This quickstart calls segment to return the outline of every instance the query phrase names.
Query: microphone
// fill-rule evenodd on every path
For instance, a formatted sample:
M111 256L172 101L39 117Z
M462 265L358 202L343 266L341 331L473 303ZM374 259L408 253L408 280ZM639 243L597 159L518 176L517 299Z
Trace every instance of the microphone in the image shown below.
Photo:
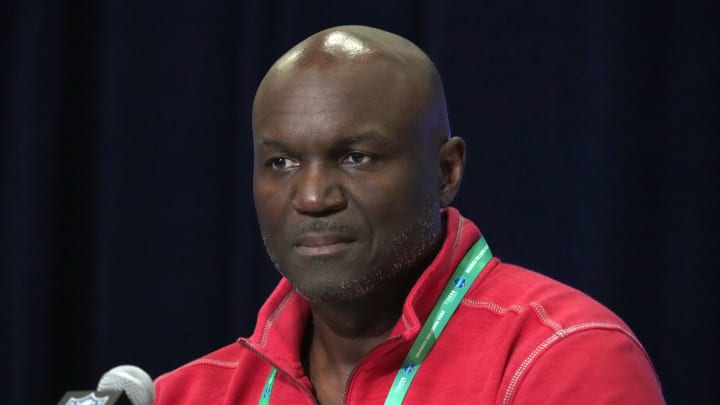
M58 405L152 405L155 397L155 390L153 382L150 376L140 368L130 365L123 365L112 368L101 377L96 391L69 391L59 400Z

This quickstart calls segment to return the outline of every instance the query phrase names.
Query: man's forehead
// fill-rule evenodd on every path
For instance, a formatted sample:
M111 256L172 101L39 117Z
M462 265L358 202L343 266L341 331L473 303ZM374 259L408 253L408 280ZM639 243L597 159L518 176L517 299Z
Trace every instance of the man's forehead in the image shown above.
M383 60L371 60L347 67L324 66L320 67L313 66L299 67L287 72L272 72L267 75L256 95L254 113L262 115L271 112L276 113L288 108L297 111L322 113L326 110L351 112L355 114L375 113L384 110L404 114L418 109L432 97L432 90L426 81L407 71Z
M276 71L270 71L263 81L256 96L256 102L265 101L280 102L296 96L316 98L319 103L324 99L331 100L344 96L348 98L374 98L382 96L390 96L397 97L405 95L418 95L426 87L410 74L383 60L374 59L358 63L352 66L340 67L333 65L316 65L297 67L284 72Z
M401 145L398 139L390 135L376 130L372 129L367 131L353 132L323 133L316 133L310 137L295 139L271 133L256 136L254 140L255 146L268 149L285 150L295 148L300 143L305 143L311 146L333 149L341 149L348 148L359 145L372 145L386 149Z
M270 134L295 134L309 137L320 133L346 137L356 137L360 134L380 134L387 136L411 132L422 119L425 109L422 95L403 78L389 79L392 74L386 75L376 73L340 75L324 75L317 72L286 77L267 83L265 90L257 96L253 117L253 132L260 137Z

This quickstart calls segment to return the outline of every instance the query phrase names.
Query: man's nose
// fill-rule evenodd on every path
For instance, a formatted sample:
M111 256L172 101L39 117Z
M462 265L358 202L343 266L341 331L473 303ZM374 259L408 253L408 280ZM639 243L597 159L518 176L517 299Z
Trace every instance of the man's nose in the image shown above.
M331 168L327 167L320 162L313 162L307 164L295 177L295 192L293 200L293 207L297 212L305 215L318 216L328 215L343 210L348 205L339 176L341 175Z

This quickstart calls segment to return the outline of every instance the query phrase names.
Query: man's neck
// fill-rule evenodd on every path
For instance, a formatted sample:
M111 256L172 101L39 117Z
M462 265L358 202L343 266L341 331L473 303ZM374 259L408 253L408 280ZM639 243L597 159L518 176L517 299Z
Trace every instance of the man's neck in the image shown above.
M341 404L347 382L354 369L371 350L387 339L400 317L405 301L414 285L442 247L444 236L438 238L428 255L417 263L416 267L393 280L388 280L381 290L375 291L360 299L342 303L314 302L310 304L311 313L301 350L301 360L307 375L312 383L316 398L320 404ZM446 229L444 216L442 229Z
M312 315L307 328L302 350L302 362L308 376L312 382L317 400L322 404L330 404L341 403L345 387L350 375L366 354L388 337L401 315L404 302L411 289L424 268L407 275L403 279L393 283L392 287L367 297L361 301L340 304L332 303L311 303Z
M367 352L387 337L401 315L403 303L407 293L400 296L394 296L390 300L387 296L366 300L362 303L354 303L350 305L343 305L315 303L311 304L312 318L312 324L309 329L309 354L320 354L329 362L334 363L338 366L357 364Z

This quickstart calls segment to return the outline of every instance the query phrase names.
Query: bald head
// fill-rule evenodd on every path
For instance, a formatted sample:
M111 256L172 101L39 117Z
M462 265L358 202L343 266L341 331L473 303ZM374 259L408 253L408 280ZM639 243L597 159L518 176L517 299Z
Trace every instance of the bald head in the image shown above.
M427 74L435 73L434 66L425 53L411 42L404 38L394 34L374 28L362 26L342 26L324 30L309 37L292 48L287 52L275 63L271 69L284 70L301 67L325 65L334 65L338 67L382 59L397 63L398 68L413 70Z
M426 130L430 131L434 139L447 139L450 135L450 131L442 82L435 66L425 53L409 40L394 34L371 27L361 26L340 26L321 31L307 38L289 50L273 64L258 88L253 109L253 124L258 117L257 111L269 93L274 94L280 89L302 78L304 74L313 73L318 76L324 76L326 80L341 79L356 83L384 82L380 87L382 92L364 95L369 98L386 97L391 90L397 106Z
M256 210L268 252L279 270L303 296L317 302L349 302L397 291L396 286L408 277L415 277L436 251L442 238L441 207L449 204L459 187L464 159L464 144L460 138L450 138L444 96L439 75L429 58L412 43L396 35L368 27L349 26L334 28L315 34L291 49L271 67L258 89L253 108L254 164L253 186Z

